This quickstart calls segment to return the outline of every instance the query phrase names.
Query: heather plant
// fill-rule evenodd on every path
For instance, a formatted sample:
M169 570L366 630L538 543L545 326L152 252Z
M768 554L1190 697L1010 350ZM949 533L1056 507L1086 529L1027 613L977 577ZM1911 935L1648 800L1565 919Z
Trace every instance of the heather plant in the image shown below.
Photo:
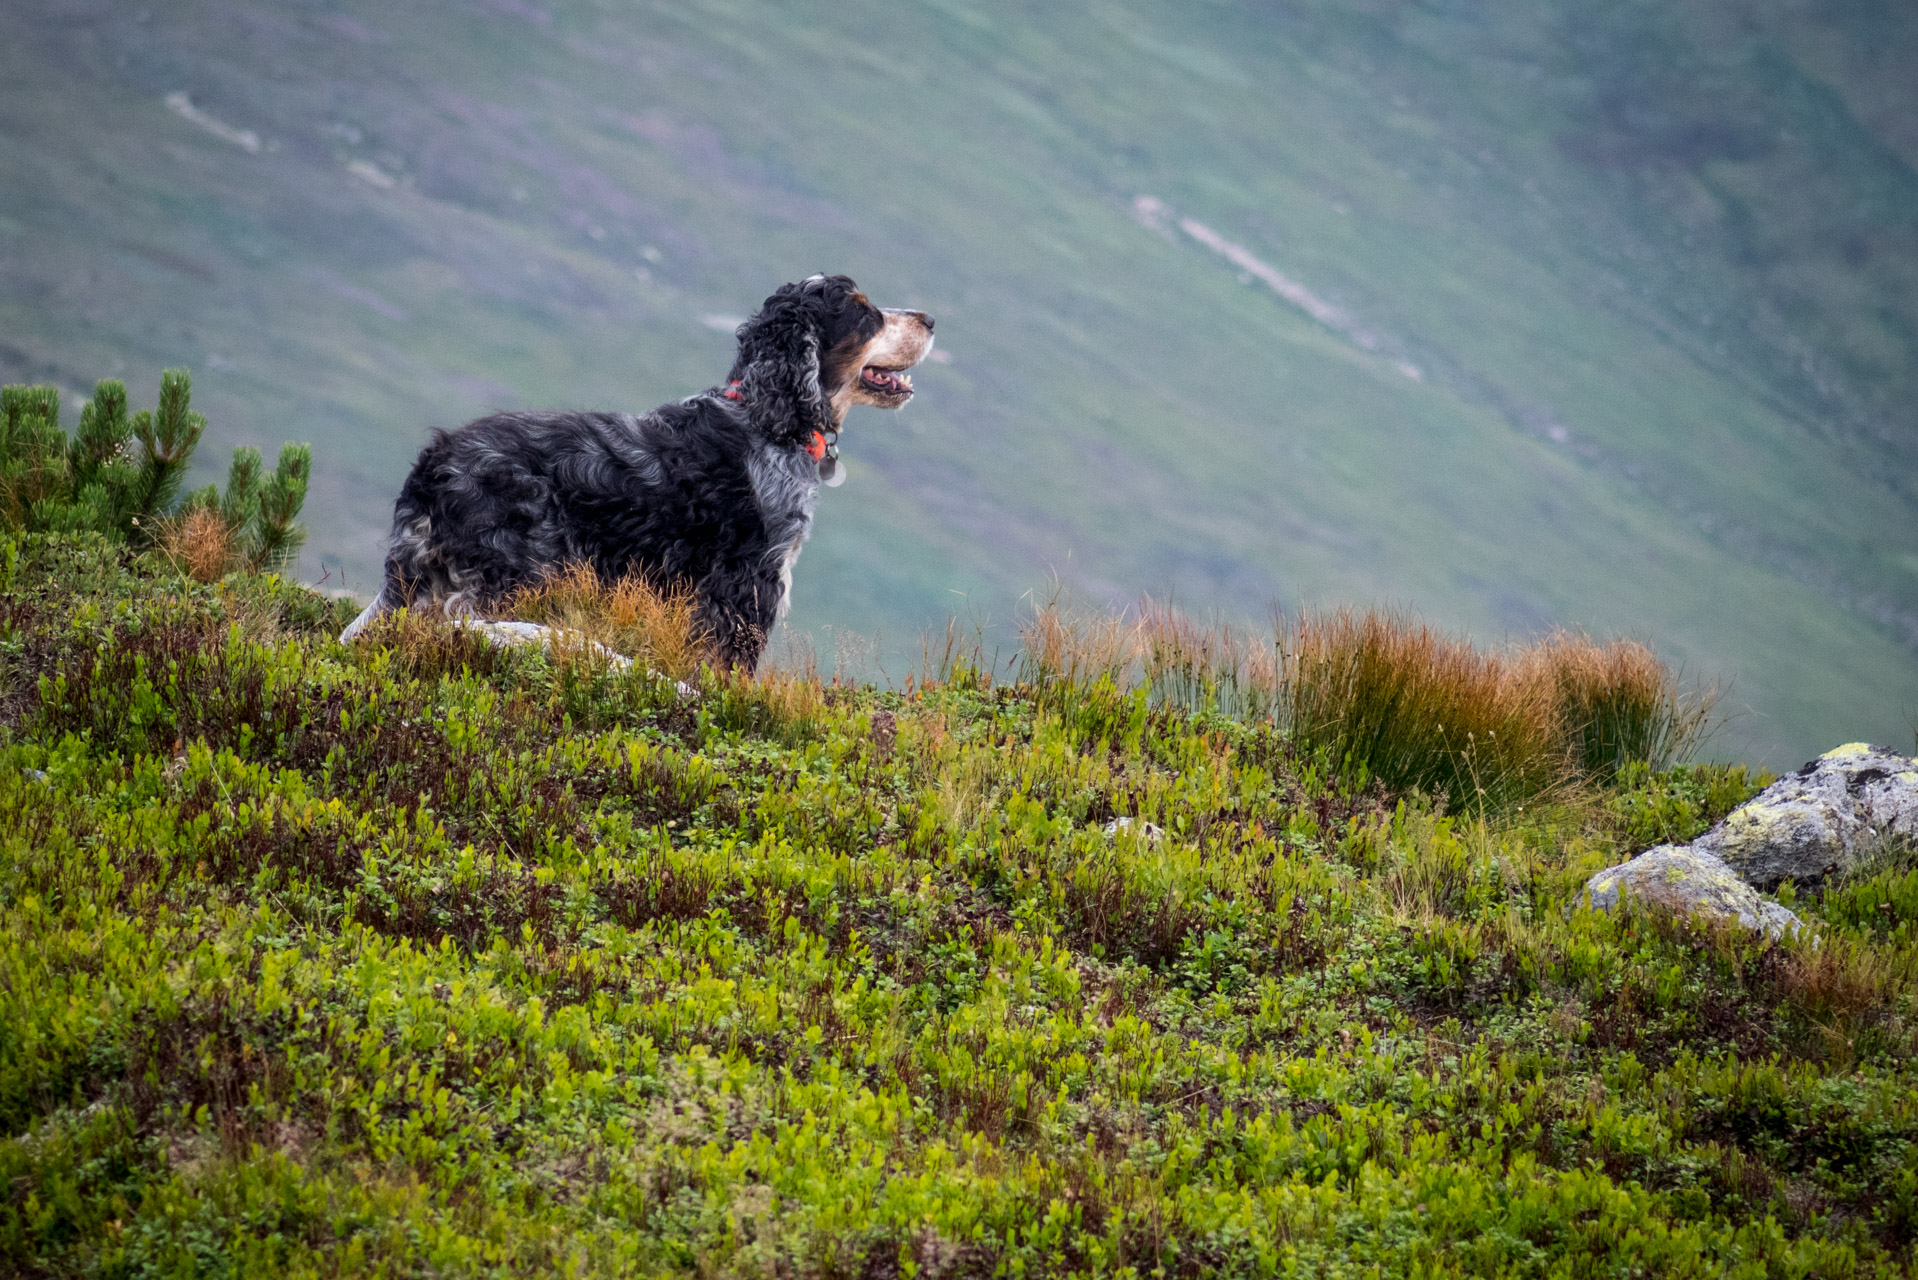
M1659 770L1642 761L1627 763L1616 773L1616 783L1605 801L1607 809L1621 822L1623 837L1634 850L1665 843L1683 844L1692 841L1776 779L1770 772L1753 771L1742 765L1725 766L1702 764Z
M759 677L692 668L686 678L534 647L499 648L441 618L398 614L349 647L333 639L349 608L263 574L197 585L97 534L6 533L0 547L0 1273L27 1275L1457 1275L1898 1276L1918 1264L1917 904L1903 852L1796 906L1814 932L1779 942L1629 907L1613 916L1580 908L1577 888L1635 840L1613 800L1676 786L1708 813L1756 780L1632 772L1521 816L1437 804L1427 789L1352 778L1283 723L1160 698L1087 620L1088 658L1072 658L1069 626L1039 680L998 680L962 650L907 692L822 682L802 661Z

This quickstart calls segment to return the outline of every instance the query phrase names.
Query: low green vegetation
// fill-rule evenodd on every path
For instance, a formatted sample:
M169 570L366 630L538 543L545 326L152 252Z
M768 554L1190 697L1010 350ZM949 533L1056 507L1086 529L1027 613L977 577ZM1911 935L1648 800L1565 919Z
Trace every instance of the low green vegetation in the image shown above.
M264 574L197 583L164 555L86 532L0 536L0 1272L29 1276L569 1275L1056 1276L1240 1275L1837 1276L1908 1274L1918 1234L1918 1083L1912 1063L1918 905L1909 858L1892 851L1866 877L1795 902L1816 936L1778 944L1652 914L1596 915L1575 905L1583 878L1651 841L1678 837L1755 790L1743 769L1622 767L1502 808L1457 809L1173 686L1029 661L1025 679L998 684L960 653L896 691L823 685L806 672L675 680L578 651L500 650L433 620L398 616L349 649L332 639L352 610ZM544 603L574 617L579 593Z

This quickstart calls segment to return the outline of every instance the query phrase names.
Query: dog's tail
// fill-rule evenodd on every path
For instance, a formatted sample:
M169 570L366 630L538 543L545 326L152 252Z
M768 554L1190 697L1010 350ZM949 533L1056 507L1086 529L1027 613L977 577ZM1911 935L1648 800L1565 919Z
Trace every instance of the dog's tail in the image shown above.
M386 600L386 590L383 585L372 601L360 615L344 629L339 638L341 644L350 643L362 631L380 616L391 609Z

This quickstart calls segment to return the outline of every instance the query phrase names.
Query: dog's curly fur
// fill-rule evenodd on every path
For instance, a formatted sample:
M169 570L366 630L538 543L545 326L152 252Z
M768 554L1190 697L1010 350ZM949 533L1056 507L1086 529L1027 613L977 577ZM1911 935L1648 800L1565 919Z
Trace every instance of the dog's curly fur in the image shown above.
M382 590L341 639L347 640L388 609L429 604L453 614L476 614L564 566L583 562L610 580L635 572L660 589L692 588L719 663L753 668L788 599L793 561L810 532L824 440L856 402L896 409L912 396L910 379L899 375L931 348L932 320L919 311L880 311L844 276L817 276L781 287L737 332L738 354L726 384L642 415L582 412L502 413L432 436L398 494Z

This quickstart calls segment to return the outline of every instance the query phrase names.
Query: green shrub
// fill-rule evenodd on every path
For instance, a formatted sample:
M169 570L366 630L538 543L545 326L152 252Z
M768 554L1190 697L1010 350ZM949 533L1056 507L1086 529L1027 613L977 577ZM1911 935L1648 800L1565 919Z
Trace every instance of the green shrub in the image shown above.
M163 372L158 409L128 415L126 388L120 381L102 381L82 410L77 431L70 440L59 424L58 390L48 386L0 387L0 528L24 532L96 532L139 544L167 546L177 561L189 541L193 575L208 581L233 567L261 571L285 567L306 537L296 520L307 491L312 457L309 446L286 444L273 474L262 476L259 452L247 446L236 449L225 493L210 485L175 505L179 490L207 425L204 417L190 409L190 375L180 368ZM217 514L217 522L194 517Z
M1688 844L1775 780L1770 773L1748 770L1746 766L1698 765L1655 771L1648 763L1632 762L1618 770L1616 790L1605 801L1610 812L1622 823L1625 842L1634 850L1665 843Z

